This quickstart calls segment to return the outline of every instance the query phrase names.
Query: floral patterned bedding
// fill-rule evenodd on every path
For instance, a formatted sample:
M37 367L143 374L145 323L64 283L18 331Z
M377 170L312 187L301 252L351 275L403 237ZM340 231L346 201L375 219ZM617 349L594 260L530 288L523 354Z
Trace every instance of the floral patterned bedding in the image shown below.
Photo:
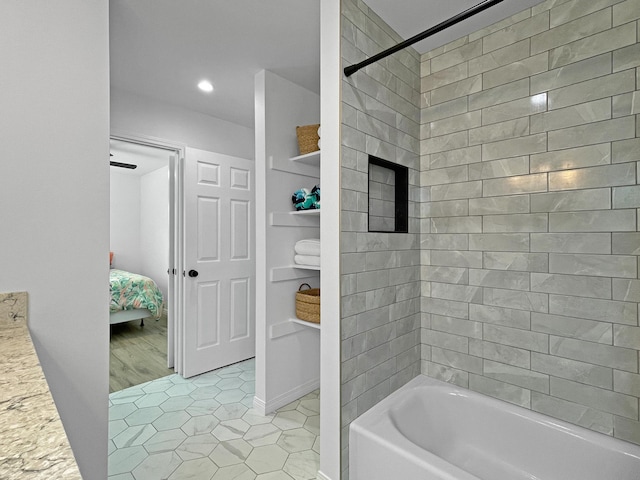
M163 297L155 282L150 278L140 275L116 269L110 269L110 288L111 292L110 301L110 312L116 312L121 310L148 309L154 318L160 318L163 311Z

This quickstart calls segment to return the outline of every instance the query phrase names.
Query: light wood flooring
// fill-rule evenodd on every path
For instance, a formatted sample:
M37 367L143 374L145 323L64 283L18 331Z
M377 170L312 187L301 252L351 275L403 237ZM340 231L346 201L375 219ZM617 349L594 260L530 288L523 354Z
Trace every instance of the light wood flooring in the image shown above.
M134 320L119 324L111 325L110 350L110 393L172 374L175 370L167 368L167 318L164 314L159 320L148 318L144 320L144 327L140 327L140 320Z

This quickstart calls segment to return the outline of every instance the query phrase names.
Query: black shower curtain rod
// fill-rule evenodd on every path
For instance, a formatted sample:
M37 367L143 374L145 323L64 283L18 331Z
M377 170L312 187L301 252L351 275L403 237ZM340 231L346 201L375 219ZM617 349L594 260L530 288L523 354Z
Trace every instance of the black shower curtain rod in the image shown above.
M361 62L344 68L344 74L348 77L359 70L375 62L426 38L433 35L489 8L505 0L486 0L446 20L435 26L400 43Z

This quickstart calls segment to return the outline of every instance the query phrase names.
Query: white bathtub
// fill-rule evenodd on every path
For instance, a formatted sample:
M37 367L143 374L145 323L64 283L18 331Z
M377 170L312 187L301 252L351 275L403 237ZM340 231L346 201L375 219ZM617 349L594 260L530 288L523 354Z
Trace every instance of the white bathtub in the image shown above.
M351 423L349 438L350 480L628 480L640 480L640 447L485 396L420 375Z

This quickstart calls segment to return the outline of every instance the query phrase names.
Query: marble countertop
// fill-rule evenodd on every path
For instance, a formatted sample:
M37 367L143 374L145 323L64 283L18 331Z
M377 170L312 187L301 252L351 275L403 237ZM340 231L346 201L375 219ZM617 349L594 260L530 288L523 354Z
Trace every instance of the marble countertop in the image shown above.
M62 479L69 480L82 479L45 378L27 328L27 296L26 292L0 294L0 479Z

